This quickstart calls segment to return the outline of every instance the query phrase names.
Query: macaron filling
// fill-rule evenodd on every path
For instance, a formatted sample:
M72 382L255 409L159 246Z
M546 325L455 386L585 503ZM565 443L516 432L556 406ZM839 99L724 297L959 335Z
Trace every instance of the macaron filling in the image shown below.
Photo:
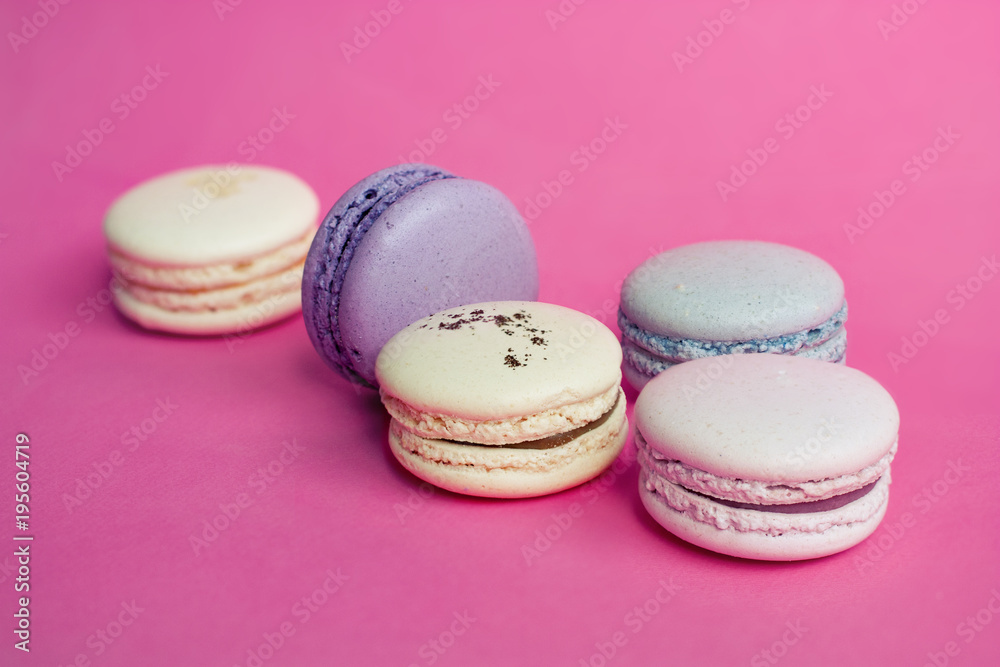
M306 307L304 311L315 319L329 318L329 321L316 321L316 331L328 331L333 334L314 342L321 346L326 356L340 362L333 367L350 379L366 386L372 386L354 370L354 358L345 345L338 325L340 294L349 264L360 241L382 213L394 203L415 189L429 182L456 177L444 171L426 166L414 166L387 174L384 179L358 192L353 200L344 207L336 206L332 209L318 231L316 241L326 251L310 253L310 260L318 263L311 272L318 276L313 286L315 291L310 297L315 301L314 307Z
M303 261L299 262L277 273L255 279L245 283L222 287L197 290L172 290L149 287L136 283L127 283L125 289L137 300L171 312L213 312L242 308L249 305L265 303L268 299L280 295L298 296L302 279Z
M705 357L727 354L753 353L800 354L811 349L816 349L840 336L843 341L839 354L841 358L847 341L842 338L843 326L847 318L847 304L845 300L840 309L825 321L811 328L796 332L768 338L743 340L719 341L679 338L655 334L639 327L631 321L623 310L619 309L618 321L625 342L653 355L654 359L668 365ZM648 375L656 375L639 366L639 370Z
M444 466L468 466L484 470L500 469L551 473L570 463L583 463L589 455L611 448L608 456L616 456L623 444L627 425L625 417L625 402L623 396L608 412L590 424L550 438L498 446L454 440L425 438L411 431L394 419L390 423L390 445L401 449L429 464Z
M297 265L301 274L301 268L316 231L313 227L299 238L271 252L243 260L209 265L159 265L131 257L113 246L109 247L109 257L112 269L130 284L136 284L149 288L176 291L198 291L246 284L259 279L266 279Z
M626 361L631 368L648 378L654 377L665 370L685 360L675 361L666 360L639 347L628 339L622 341L623 355ZM847 337L845 328L841 327L831 338L813 347L802 348L793 355L835 363L844 363L846 356Z
M863 497L873 490L878 481L878 479L859 489L817 501L778 505L774 504L769 505L749 503L743 503L709 496L688 490L715 502L736 509L742 509L767 512L774 512L786 514L795 514L828 511L838 509Z
M815 509L796 512L781 512L728 506L716 500L654 476L644 469L640 473L640 483L648 497L698 522L712 526L717 529L776 536L788 533L823 533L835 527L843 527L866 523L875 519L883 512L888 499L890 476L886 474L873 484L868 491L836 508L821 504Z
M881 511L888 498L889 466L897 448L895 442L887 454L858 472L828 479L778 483L721 477L662 456L650 448L641 434L636 431L636 442L641 470L641 484L646 490L674 510L688 515L696 521L713 525L721 530L732 529L747 532L763 532L774 535L792 531L807 532L822 532L834 525L848 525L870 520Z
M483 447L495 447L539 450L550 449L564 445L605 424L623 399L619 395L611 408L596 420L569 431L536 439L497 445L455 440L450 441L465 445Z
M382 400L389 414L412 432L427 438L458 441L494 446L541 439L560 434L586 425L611 412L620 399L621 390L619 386L613 386L598 396L573 404L561 406L527 416L489 420L473 420L447 415L424 412L382 391Z
M635 439L640 460L644 466L659 477L704 495L743 503L771 505L815 502L862 488L877 480L887 471L897 451L898 441L893 443L888 452L873 463L854 473L826 479L778 483L746 479L722 477L663 456L649 447L641 433L637 431ZM807 451L800 456L808 457Z

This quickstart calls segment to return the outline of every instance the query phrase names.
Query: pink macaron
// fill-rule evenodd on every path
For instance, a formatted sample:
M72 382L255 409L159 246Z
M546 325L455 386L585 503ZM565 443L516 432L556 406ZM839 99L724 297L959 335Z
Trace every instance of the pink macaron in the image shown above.
M745 558L786 561L821 557L849 549L873 533L886 512L890 479L889 467L897 448L899 414L893 399L879 383L859 370L808 358L779 355L722 355L675 365L651 380L640 393L634 409L642 502L652 517L674 535L709 550Z

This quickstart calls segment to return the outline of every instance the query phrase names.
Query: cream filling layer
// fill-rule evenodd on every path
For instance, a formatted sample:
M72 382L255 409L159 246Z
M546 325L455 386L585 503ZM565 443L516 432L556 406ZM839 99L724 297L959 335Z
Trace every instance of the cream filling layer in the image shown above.
M877 461L855 473L831 478L791 483L776 484L764 481L720 477L708 472L688 466L680 461L668 459L651 449L637 429L635 438L640 464L657 478L684 487L702 494L732 501L765 505L790 504L821 500L844 494L866 486L878 479L886 473L897 451L898 441L894 442L889 451ZM795 456L808 457L808 451Z
M626 360L634 370L649 378L654 377L668 368L689 359L661 357L626 338L622 339L623 354ZM828 339L812 347L803 347L792 353L788 354L838 363L842 363L846 353L847 338L845 328L841 327ZM717 358L724 355L703 355Z
M530 472L547 472L561 467L570 462L598 451L624 437L623 431L626 427L626 406L624 397L615 406L608 419L600 426L562 445L545 449L531 449L495 446L480 446L446 440L426 438L409 431L401 423L394 419L390 422L390 439L395 441L403 449L428 462L448 466L469 466L487 470L502 469Z
M730 507L697 495L678 485L656 477L643 468L639 481L647 491L654 493L672 509L686 514L695 521L713 526L720 530L731 530L778 535L791 532L808 533L822 533L835 526L850 525L867 521L876 515L888 499L890 477L888 473L882 476L869 492L860 498L840 508L821 512L788 514Z
M270 253L243 261L204 266L166 266L149 264L120 253L113 247L109 248L110 262L114 271L130 283L156 289L180 291L193 290L205 290L238 285L283 272L290 267L304 262L316 230L311 228L306 234Z
M300 262L278 273L269 275L237 285L213 289L184 291L151 288L137 283L127 284L124 289L136 300L173 312L206 312L238 309L246 306L264 303L278 296L300 293L303 268L304 263Z
M619 385L614 385L604 393L587 400L521 417L483 421L467 420L454 416L423 412L388 394L383 386L381 393L382 401L390 415L408 431L425 438L441 440L459 440L481 445L501 445L539 439L572 430L596 420L610 410L621 397L620 404L625 404L624 393Z

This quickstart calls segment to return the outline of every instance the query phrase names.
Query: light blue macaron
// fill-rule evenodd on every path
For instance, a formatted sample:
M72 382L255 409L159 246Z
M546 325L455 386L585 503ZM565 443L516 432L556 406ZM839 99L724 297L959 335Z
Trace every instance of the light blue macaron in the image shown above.
M622 335L624 376L639 390L653 377L674 364L705 357L728 354L769 353L801 356L843 363L846 356L846 333L844 327L847 314L843 280L829 264L806 251L770 242L733 240L705 242L679 247L654 256L632 271L623 283L618 320Z

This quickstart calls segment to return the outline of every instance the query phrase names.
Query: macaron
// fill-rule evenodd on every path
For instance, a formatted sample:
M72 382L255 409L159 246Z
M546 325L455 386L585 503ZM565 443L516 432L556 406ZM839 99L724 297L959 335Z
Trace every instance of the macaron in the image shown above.
M407 470L427 482L454 492L476 496L506 498L540 496L576 486L600 474L620 453L627 437L626 402L621 386L621 349L614 334L594 317L563 307L539 302L508 301L482 303L445 310L409 325L391 338L378 356L376 371L382 401L390 415L389 442L392 453Z
M303 312L309 336L320 356L334 369L357 385L376 386L375 364L380 349L394 334L412 322L446 308L474 302L502 300L536 300L538 293L538 274L534 244L521 216L506 196L487 184L454 176L445 170L422 164L404 164L379 171L354 185L336 202L321 225L308 254L302 288Z
M734 240L705 242L678 247L652 257L631 272L623 283L618 321L622 334L625 378L639 390L652 378L674 364L721 354L764 353L805 356L832 362L845 361L847 308L842 279L827 262L803 250L768 242Z
M287 171L261 166L232 164L181 169L146 181L124 193L110 207L103 222L111 266L123 286L115 291L115 303L122 314L145 328L178 334L213 335L243 332L287 318L301 310L301 279L303 263L317 226L320 200L307 183Z
M857 369L798 356L755 354L704 358L671 367L647 383L636 401L634 413L642 502L652 518L677 537L710 550L743 558L786 561L823 557L852 547L873 533L887 510L891 463L897 449L899 414L893 399L878 382Z

